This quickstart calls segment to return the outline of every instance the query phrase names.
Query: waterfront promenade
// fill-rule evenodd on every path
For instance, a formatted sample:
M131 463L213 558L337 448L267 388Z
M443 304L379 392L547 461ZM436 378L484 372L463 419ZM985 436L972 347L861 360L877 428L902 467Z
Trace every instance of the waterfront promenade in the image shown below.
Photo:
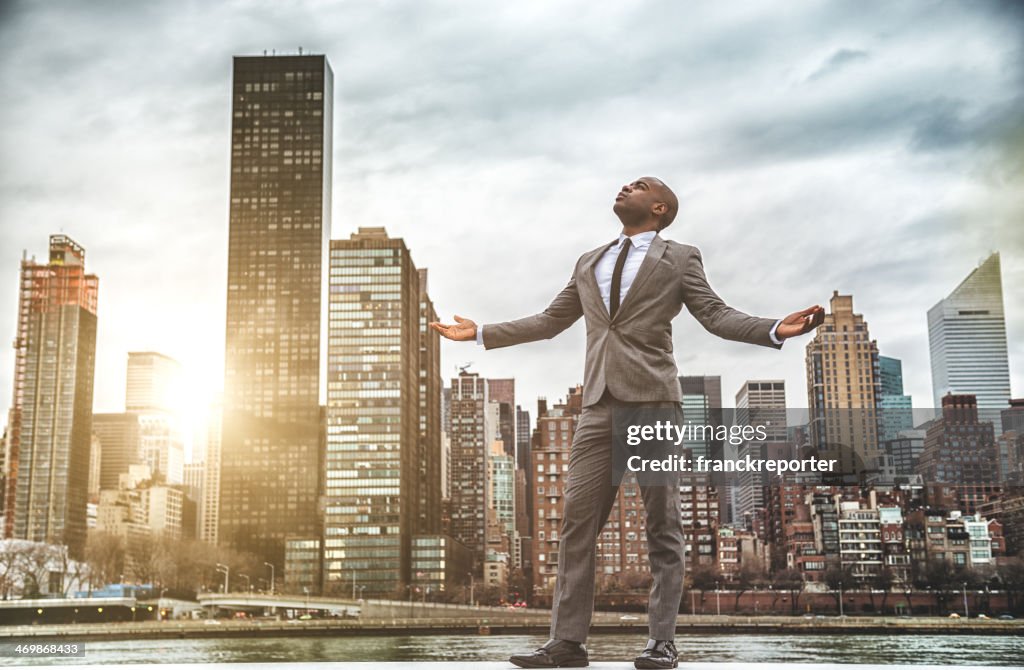
M543 610L526 610L511 616L465 616L442 619L406 618L319 619L307 620L246 619L187 620L69 624L42 624L0 627L0 641L31 639L61 640L176 639L233 637L350 636L373 635L473 635L546 634L551 614ZM678 634L875 634L1024 635L1024 620L956 619L933 617L912 617L701 616L680 615L677 628ZM646 615L623 615L619 613L596 612L592 633L635 633L642 636L646 631Z
M375 662L329 662L330 668L340 670L374 670L378 669L395 670L412 667L418 670L514 670L515 666L507 662L470 661L465 662L451 661L436 662L420 661ZM232 670L266 670L270 667L292 670L323 670L325 662L305 663L234 663L160 664L161 670L196 670L200 668L226 668ZM971 665L943 666L937 665L891 665L828 663L802 663L798 666L803 670L932 670L939 668L956 667L961 670L990 668L993 666ZM697 662L691 663L681 660L678 668L685 670L739 670L754 667L764 670L792 670L792 665L785 663L713 663ZM592 661L588 667L598 670L625 670L634 668L631 660L616 661ZM153 666L145 664L117 664L118 670L151 670ZM34 666L39 667L81 668L91 670L97 666L60 664L52 666Z

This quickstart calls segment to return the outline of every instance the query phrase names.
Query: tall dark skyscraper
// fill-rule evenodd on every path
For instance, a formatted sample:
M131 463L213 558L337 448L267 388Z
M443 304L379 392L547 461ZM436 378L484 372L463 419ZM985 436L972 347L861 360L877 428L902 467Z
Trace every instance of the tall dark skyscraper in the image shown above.
M13 405L11 409L6 463L5 537L67 545L72 556L81 558L86 536L86 512L92 431L92 409L97 323L98 277L85 273L85 250L65 235L50 236L48 263L22 260L15 353Z
M229 248L219 523L219 542L253 552L282 569L286 537L319 535L319 400L321 329L325 258L330 235L333 72L324 55L235 57L233 74Z

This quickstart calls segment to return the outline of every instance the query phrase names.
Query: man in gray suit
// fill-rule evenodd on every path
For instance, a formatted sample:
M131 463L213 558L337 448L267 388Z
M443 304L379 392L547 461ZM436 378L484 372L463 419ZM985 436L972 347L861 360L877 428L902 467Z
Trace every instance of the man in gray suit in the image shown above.
M449 340L476 341L489 349L552 338L584 316L587 330L583 409L571 448L558 555L558 573L552 608L551 640L535 652L513 656L510 661L520 667L583 667L589 664L585 643L593 612L596 543L617 495L613 484L612 413L617 406L671 408L682 401L673 349L671 322L684 305L710 333L731 340L780 349L783 340L809 332L823 321L824 309L817 305L777 320L749 316L726 305L707 282L699 249L659 237L658 232L671 224L679 207L675 194L659 179L645 176L621 188L612 207L623 227L618 239L581 255L568 284L542 313L512 321L479 326L457 315L453 325L434 323L430 325ZM677 654L673 641L683 585L684 540L677 487L641 485L653 582L648 609L650 641L635 661L636 668L677 668Z

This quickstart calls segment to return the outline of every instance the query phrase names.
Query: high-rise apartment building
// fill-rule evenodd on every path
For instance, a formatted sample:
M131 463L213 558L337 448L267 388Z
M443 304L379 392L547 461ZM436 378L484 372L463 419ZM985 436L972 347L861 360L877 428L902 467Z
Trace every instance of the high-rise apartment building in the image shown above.
M441 479L442 483L441 492L443 509L448 509L451 495L451 446L450 442L451 422L451 413L450 409L451 393L451 387L443 387L441 391L441 443L442 447L441 458ZM443 515L444 522L447 526L447 514Z
M785 380L747 380L735 394L735 424L742 426L763 426L767 439L763 441L749 441L737 447L737 458L742 460L749 456L754 459L769 459L788 458L790 453L788 438ZM732 477L728 483L731 494L731 521L734 525L752 529L757 513L765 507L765 488L769 482L766 472L741 472Z
M1009 399L1009 406L1001 410L1001 420L1003 433L1013 431L1020 435L1024 435L1024 398Z
M948 296L928 310L928 327L933 393L936 408L942 407L942 398L947 394L976 396L980 420L993 422L997 435L1000 431L1000 411L1006 407L1011 395L1006 329L1001 281L1000 256L994 252L974 270Z
M878 431L877 408L881 390L877 344L870 336L867 323L861 314L853 313L853 296L841 295L836 290L831 298L829 312L806 348L806 368L812 444L819 452L839 461L837 467L840 473L853 475L871 467L878 455Z
M412 537L440 533L440 417L439 338L425 326L434 316L432 304L421 283L427 278L416 269L403 239L389 237L383 228L361 228L347 240L331 241L328 346L328 389L324 495L323 574L325 592L348 592L354 582L367 595L390 595L411 583Z
M422 267L418 271L419 289L419 342L420 346L419 369L419 422L418 475L422 482L418 489L418 533L437 534L441 532L441 509L443 497L443 459L441 399L443 385L440 370L440 336L427 325L439 320L428 290L428 270Z
M549 408L545 400L539 400L535 431L533 435L528 485L535 510L533 552L534 582L539 588L549 590L554 588L558 567L559 534L563 517L564 492L567 475L569 454L580 413L579 403L572 403L573 389L566 403L555 404ZM582 387L577 387L575 393L582 397Z
M233 66L228 271L225 362L220 479L219 542L254 553L282 569L286 538L316 536L321 531L317 507L320 483L320 341L324 283L324 259L330 234L333 72L323 55L236 57Z
M515 464L514 457L506 452L501 441L494 441L491 445L488 461L488 502L487 506L489 515L488 526L488 545L492 550L508 554L513 552L512 541L515 531ZM491 407L497 410L496 403L491 403Z
M498 432L497 427L488 424L489 394L487 380L476 373L463 371L450 382L451 441L451 535L473 553L475 569L480 571L486 550L488 454L494 437Z
M768 442L788 442L785 381L780 379L774 380L747 380L735 394L736 424L741 425L764 426Z
M531 422L529 410L524 410L521 406L516 405L516 516L517 520L516 525L517 531L522 538L532 537L533 510L529 484L529 480L531 457ZM527 560L532 561L532 556L523 556Z
M86 534L89 467L92 436L92 408L97 322L98 277L85 272L85 249L64 235L50 236L49 255L47 264L23 258L21 265L18 320L15 341L14 389L7 442L4 537L65 544L74 558L82 555Z
M514 458L516 453L516 431L517 423L515 399L515 379L488 379L489 401L498 404L498 421L500 436L505 452Z
M942 418L932 423L927 430L918 465L918 471L927 483L940 483L966 485L994 484L999 482L1000 470L999 457L991 422L981 420L976 399L970 395L950 395L942 397Z

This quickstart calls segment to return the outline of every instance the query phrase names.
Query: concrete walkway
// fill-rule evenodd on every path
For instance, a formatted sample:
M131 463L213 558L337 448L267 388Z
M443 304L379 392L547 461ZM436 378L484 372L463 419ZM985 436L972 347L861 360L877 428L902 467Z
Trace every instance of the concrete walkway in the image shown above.
M235 663L213 664L170 664L148 665L132 664L109 666L121 670L198 670L202 668L217 668L223 670L269 670L273 668L286 668L290 670L361 670L414 668L418 670L516 670L516 666L506 662L343 662L339 663ZM757 668L761 670L862 670L923 670L956 668L960 670L991 670L992 666L953 665L949 666L915 665L805 664L790 664L690 663L680 662L679 670L734 670L742 668ZM633 668L632 661L624 660L620 662L592 662L589 667L598 670L629 670ZM60 665L34 667L80 668L84 670L94 670L97 666Z

